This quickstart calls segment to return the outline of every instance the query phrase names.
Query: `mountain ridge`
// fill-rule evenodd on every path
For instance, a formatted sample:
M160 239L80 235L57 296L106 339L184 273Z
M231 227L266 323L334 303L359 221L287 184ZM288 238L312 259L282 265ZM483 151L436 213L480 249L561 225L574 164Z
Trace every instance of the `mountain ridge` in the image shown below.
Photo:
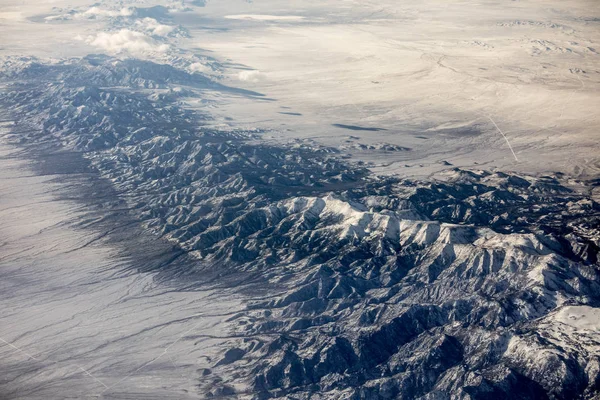
M600 356L596 331L567 324L563 315L600 306L600 272L598 263L600 207L589 195L568 186L594 187L558 174L536 177L497 171L450 169L436 181L372 176L366 167L346 162L336 149L300 143L269 145L261 143L258 131L219 131L202 125L211 117L183 108L182 97L201 96L204 89L229 90L205 77L146 61L119 61L98 57L54 65L28 60L5 66L0 101L16 121L11 138L21 144L51 144L82 153L101 177L108 179L142 225L155 234L167 238L198 259L197 272L210 271L224 278L244 272L252 275L242 289L248 292L247 309L230 320L236 325L233 333L240 337L213 367L208 382L198 386L204 396L244 396L260 398L399 398L412 399L549 398L553 399L594 398L600 389ZM234 388L241 382L248 388L238 394ZM266 300L257 295L275 287ZM185 83L186 92L173 90Z

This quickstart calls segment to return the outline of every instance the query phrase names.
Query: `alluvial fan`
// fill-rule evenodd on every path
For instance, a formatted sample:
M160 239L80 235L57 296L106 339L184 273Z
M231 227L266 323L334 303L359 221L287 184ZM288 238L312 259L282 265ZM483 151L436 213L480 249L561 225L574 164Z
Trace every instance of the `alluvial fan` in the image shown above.
M534 177L505 172L454 169L428 181L373 177L364 168L346 162L332 149L302 144L267 145L257 142L260 132L214 130L203 124L208 117L183 108L179 98L201 96L203 90L233 91L198 74L189 74L171 67L133 60L119 61L104 57L90 57L51 64L35 60L6 60L2 78L7 84L0 96L1 105L15 121L11 138L25 146L57 146L82 152L101 176L110 180L119 195L130 204L131 214L156 235L165 237L199 260L185 275L204 273L239 287L246 297L246 310L232 318L236 339L199 384L200 393L210 397L361 399L482 399L486 398L551 399L595 398L600 390L600 338L598 331L600 296L600 207L586 192L594 183L571 181L561 175ZM250 389L236 394L238 382L245 382ZM174 84L185 90L171 90Z

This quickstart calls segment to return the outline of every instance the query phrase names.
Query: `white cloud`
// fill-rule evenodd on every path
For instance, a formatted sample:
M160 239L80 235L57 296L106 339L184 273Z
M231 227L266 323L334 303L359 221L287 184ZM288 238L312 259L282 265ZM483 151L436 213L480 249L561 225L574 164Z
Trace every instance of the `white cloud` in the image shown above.
M168 12L171 13L176 13L193 11L193 9L189 7L185 7L182 2L182 4L180 5L175 4L168 7Z
M120 16L125 17L133 15L133 10L129 8L123 8L119 10L110 10L102 9L98 7L92 7L86 11L77 15L85 18L102 17L116 17Z
M156 19L150 18L144 18L141 20L137 20L135 24L139 28L152 35L159 36L166 36L175 30L175 26L166 25L159 23Z
M262 81L266 79L266 74L259 72L261 71L255 70L250 70L248 71L241 71L238 75L238 79L242 81L255 82L257 82Z
M110 53L118 53L127 52L136 55L151 52L165 52L170 47L166 44L162 44L143 33L125 29L121 29L120 31L112 33L102 32L93 37L88 38L88 43L94 46L99 47Z
M200 73L206 72L210 72L211 70L211 68L199 62L194 63L190 64L188 68L189 68L190 72L202 72Z

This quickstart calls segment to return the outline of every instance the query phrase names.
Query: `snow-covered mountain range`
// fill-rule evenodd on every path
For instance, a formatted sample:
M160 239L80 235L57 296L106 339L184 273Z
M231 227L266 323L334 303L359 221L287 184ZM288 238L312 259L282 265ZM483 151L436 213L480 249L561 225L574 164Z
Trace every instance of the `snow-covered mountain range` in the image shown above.
M600 305L600 271L598 261L600 241L600 208L592 193L598 182L572 179L562 173L540 176L490 170L454 168L425 179L374 176L364 163L349 161L342 150L300 140L287 143L263 143L261 130L217 129L210 116L188 108L186 103L209 92L261 99L261 94L228 87L187 68L133 59L121 60L102 55L52 62L31 58L8 58L2 67L0 102L4 119L12 121L6 139L24 149L80 153L101 178L109 182L117 197L127 204L128 215L142 225L148 234L160 236L197 261L163 274L200 286L223 285L236 288L246 296L243 308L228 320L233 341L208 370L199 371L197 393L209 397L373 399L595 398L600 390L600 341L597 309Z

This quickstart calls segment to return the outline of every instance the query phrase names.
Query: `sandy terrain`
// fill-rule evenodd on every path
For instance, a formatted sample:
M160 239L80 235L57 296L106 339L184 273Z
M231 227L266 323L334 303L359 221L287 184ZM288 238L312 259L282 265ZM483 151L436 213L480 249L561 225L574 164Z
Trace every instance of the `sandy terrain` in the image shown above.
M153 273L139 273L139 269L169 260L169 246L137 232L120 217L105 225L106 214L91 213L92 206L73 199L72 184L81 192L87 178L83 173L39 175L40 171L32 169L17 150L3 143L0 149L0 301L0 352L3 362L0 368L3 377L0 393L1 399L101 398L180 399L196 396L196 386L203 383L198 377L204 367L212 365L227 339L226 319L240 306L237 296L224 291L182 289L184 283L173 280L166 284ZM177 268L177 260L170 267Z
M436 1L415 2L328 2L314 1L290 2L225 0L198 7L199 2L123 2L118 6L108 0L91 7L90 2L41 2L27 8L8 0L0 9L0 23L7 39L0 53L53 57L80 56L93 52L115 53L122 57L137 56L167 62L174 57L210 56L224 64L222 75L226 83L259 91L273 101L257 101L236 97L215 96L218 106L209 110L222 124L271 130L264 138L278 140L313 139L349 152L355 159L374 163L374 172L423 176L452 164L458 166L482 165L529 172L563 171L578 176L595 176L598 171L598 116L600 76L600 31L597 26L600 8L595 1L551 1L487 2L464 1L450 4ZM170 7L168 13L150 29L155 35L143 36L122 30L110 21L130 8L158 5ZM411 152L364 151L364 147L384 143L412 148ZM187 30L187 37L162 35L177 26ZM361 127L370 130L349 130L332 124Z

